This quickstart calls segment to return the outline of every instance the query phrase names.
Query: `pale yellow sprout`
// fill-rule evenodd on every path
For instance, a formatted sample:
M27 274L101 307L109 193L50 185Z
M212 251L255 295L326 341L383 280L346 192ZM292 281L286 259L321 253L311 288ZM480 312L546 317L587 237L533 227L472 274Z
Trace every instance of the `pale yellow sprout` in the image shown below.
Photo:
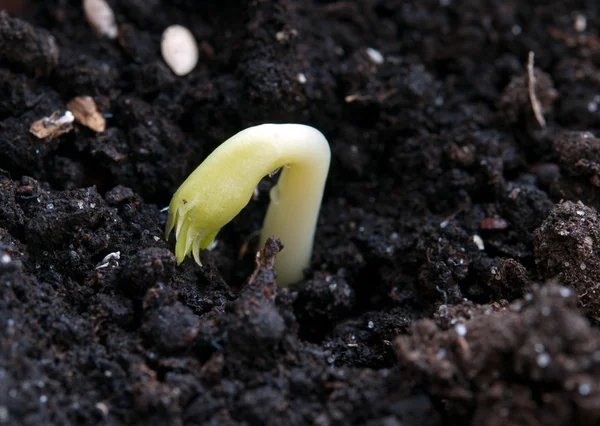
M318 130L308 126L296 124L264 124L243 130L226 141L213 151L197 169L191 174L174 195L170 204L166 231L167 237L174 228L177 238L175 253L180 264L190 252L200 266L200 249L206 249L214 240L220 229L229 222L248 204L259 181L265 176L280 168L282 172L277 184L271 191L271 201L265 217L260 240L261 248L268 237L275 236L282 241L284 248L277 257L276 266L279 284L288 285L303 279L303 270L309 266L317 220L330 161L330 149L326 139Z

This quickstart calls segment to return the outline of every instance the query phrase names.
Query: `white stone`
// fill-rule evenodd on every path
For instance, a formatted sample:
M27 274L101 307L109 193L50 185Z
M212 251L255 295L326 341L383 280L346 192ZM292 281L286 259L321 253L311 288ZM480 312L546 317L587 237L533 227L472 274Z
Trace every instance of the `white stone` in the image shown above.
M483 250L486 248L482 239L479 235L475 234L474 236L473 234L473 240L479 250Z
M98 33L114 40L118 35L118 29L114 13L111 8L105 0L83 0L83 7L86 18L90 24Z
M384 56L377 50L373 48L368 48L367 47L366 52L369 57L371 61L378 65L380 65L384 63Z
M195 67L198 61L199 56L197 43L192 33L186 28L180 25L173 25L166 28L162 35L161 46L161 52L164 60L174 73L179 76L183 76L191 72Z

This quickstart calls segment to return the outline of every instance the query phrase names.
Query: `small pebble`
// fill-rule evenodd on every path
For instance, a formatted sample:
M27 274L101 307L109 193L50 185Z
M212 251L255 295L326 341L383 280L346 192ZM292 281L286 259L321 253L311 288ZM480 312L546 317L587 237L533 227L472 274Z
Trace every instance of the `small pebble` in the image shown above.
M118 35L118 30L114 13L109 4L104 0L83 0L83 8L87 19L90 24L98 33L111 39L115 39Z
M164 59L167 64L176 75L183 76L191 72L195 67L198 61L198 46L192 33L186 28L180 25L173 25L166 28L162 35L161 46L161 52Z
M551 357L546 353L542 353L537 356L537 363L539 367L543 368L547 367L550 363L551 361Z
M585 15L578 13L576 13L574 19L574 29L578 32L584 32L587 28L587 19Z
M591 386L588 384L584 383L579 386L578 390L580 394L580 395L585 396L589 395L591 392Z
M565 287L561 287L560 292L561 296L567 298L565 297L569 297L571 295L571 291L570 289Z
M473 234L473 240L478 249L482 251L483 250L485 249L485 246L483 241L481 237L480 236L475 234L474 236Z
M377 50L373 48L368 48L367 47L366 52L372 62L378 65L380 65L384 63L384 56Z
M109 414L109 410L108 406L104 403L102 402L98 402L97 404L96 402L95 408L99 410L104 416L107 416Z

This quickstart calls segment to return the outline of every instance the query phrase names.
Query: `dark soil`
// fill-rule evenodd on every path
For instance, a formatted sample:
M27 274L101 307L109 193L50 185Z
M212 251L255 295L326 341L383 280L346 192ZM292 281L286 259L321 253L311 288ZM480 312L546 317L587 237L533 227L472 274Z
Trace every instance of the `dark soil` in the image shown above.
M0 1L0 28L0 424L15 425L470 425L600 425L600 256L600 140L593 134L600 126L600 3L592 0L503 0L208 1L110 0L120 26L117 40L99 37L85 20L80 1ZM221 232L216 250L203 253L203 268L189 259L177 267L172 242L164 240L165 207L181 182L217 145L243 128L265 122L297 122L317 126L330 140L333 157L316 239L312 266L305 281L287 290L277 287L273 264L280 245L272 239L257 259L256 240L273 180L262 181L257 198ZM29 132L32 122L60 113L75 96L92 96L108 124L100 134L78 123L41 139ZM200 63L189 76L175 77L160 56L160 36L165 27L176 23L189 27L200 44ZM527 74L528 52L535 52L535 70ZM370 48L381 52L383 62L368 53Z

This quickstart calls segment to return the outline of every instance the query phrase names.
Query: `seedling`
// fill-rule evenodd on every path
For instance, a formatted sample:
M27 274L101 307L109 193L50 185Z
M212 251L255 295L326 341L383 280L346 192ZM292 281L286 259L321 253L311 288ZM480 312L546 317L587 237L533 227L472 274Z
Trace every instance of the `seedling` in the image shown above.
M270 203L265 217L260 239L261 248L269 236L275 236L282 241L284 248L278 255L275 267L280 285L288 285L303 279L303 270L309 266L317 220L330 161L330 150L327 140L318 130L308 126L296 124L264 124L243 130L226 141L213 151L197 169L191 174L174 195L170 204L166 230L167 238L174 228L177 238L175 253L179 264L191 253L200 266L200 250L209 247L222 227L228 223L248 204L259 181L265 176L282 167L282 171L278 182L270 192Z

